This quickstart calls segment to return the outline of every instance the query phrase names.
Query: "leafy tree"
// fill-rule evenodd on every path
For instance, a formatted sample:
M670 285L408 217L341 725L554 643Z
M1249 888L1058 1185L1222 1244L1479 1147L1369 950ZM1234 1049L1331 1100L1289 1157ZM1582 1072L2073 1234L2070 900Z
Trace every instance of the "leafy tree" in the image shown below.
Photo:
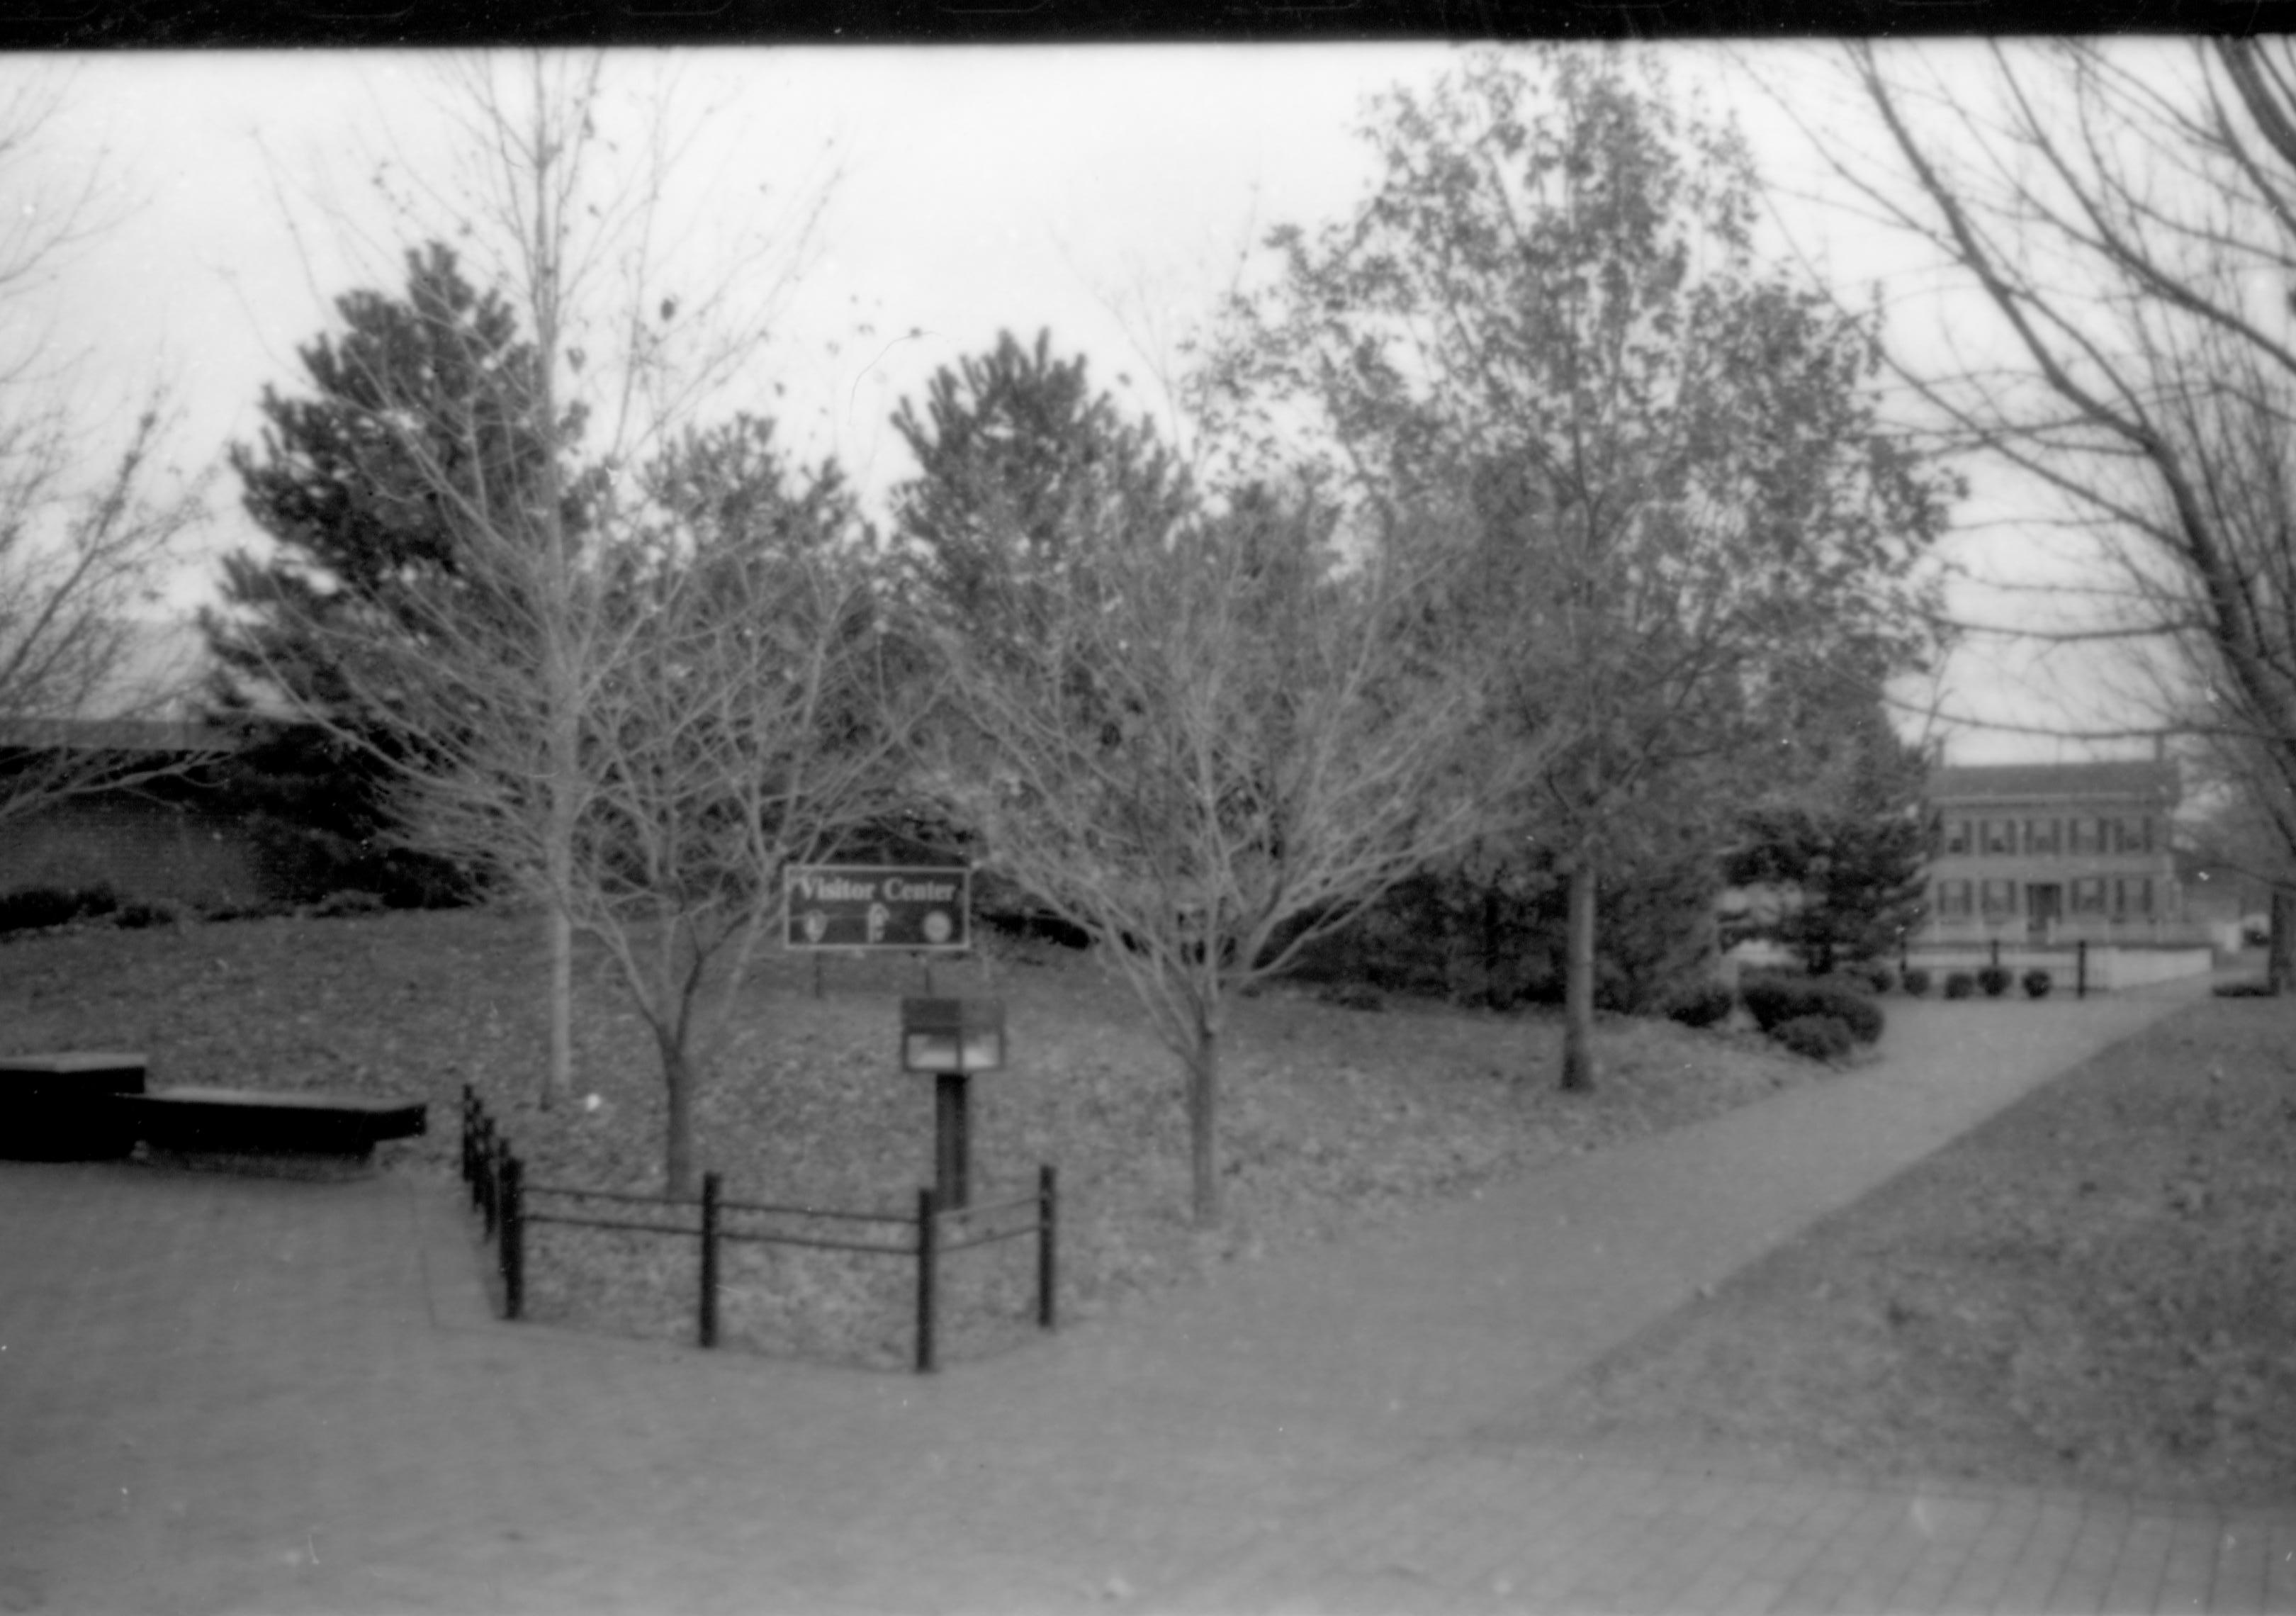
M1349 218L1314 233L1287 226L1270 239L1280 263L1271 284L1244 297L1202 382L1202 406L1239 455L1309 432L1326 479L1374 530L1396 531L1407 516L1477 554L1476 580L1447 619L1453 636L1504 649L1495 679L1509 744L1549 753L1535 789L1490 796L1502 845L1534 837L1557 852L1571 882L1565 1087L1594 1082L1591 1036L1598 875L1642 805L1694 800L1717 849L1759 783L1796 688L1847 682L1870 690L1923 655L1931 601L1918 562L1942 521L1948 486L1882 426L1867 385L1875 358L1873 321L1838 314L1823 294L1760 260L1752 236L1760 190L1735 133L1675 111L1676 100L1647 52L1545 48L1479 54L1424 94L1399 89L1377 102L1363 132L1380 160L1373 192Z

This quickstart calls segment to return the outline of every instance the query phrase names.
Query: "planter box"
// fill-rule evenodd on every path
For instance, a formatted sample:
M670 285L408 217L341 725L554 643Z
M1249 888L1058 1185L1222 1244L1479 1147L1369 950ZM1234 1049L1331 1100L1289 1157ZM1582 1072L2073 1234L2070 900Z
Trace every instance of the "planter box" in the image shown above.
M111 1052L68 1052L0 1057L0 1158L50 1161L119 1159L130 1154L136 1138L119 1107L121 1097L141 1095L145 1087L146 1059L142 1054Z
M184 1153L323 1154L365 1157L379 1141L417 1136L427 1131L426 1108L422 1103L367 1096L184 1087L123 1096L114 1101L133 1136L153 1148Z

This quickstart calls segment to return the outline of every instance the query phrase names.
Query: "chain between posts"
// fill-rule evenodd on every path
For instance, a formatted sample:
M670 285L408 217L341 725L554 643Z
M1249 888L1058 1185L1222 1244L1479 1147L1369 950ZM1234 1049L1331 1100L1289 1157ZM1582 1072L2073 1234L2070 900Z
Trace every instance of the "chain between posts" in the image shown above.
M700 1258L696 1302L698 1344L712 1349L721 1341L722 1244L728 1240L912 1259L915 1264L914 1369L922 1374L937 1370L940 1320L939 1271L943 1259L958 1251L1034 1234L1037 1239L1037 1325L1047 1332L1057 1327L1057 1177L1050 1164L1040 1167L1034 1193L1011 1201L971 1209L943 1206L931 1188L919 1190L914 1215L850 1212L834 1209L729 1201L718 1172L704 1173L699 1202L576 1186L527 1184L524 1167L476 1094L467 1084L463 1094L461 1166L469 1193L495 1250L506 1320L523 1317L528 1226L547 1223L698 1239ZM912 1238L900 1245L726 1228L726 1216L734 1211L909 1226ZM531 1211L529 1202L535 1195L603 1201L670 1211L692 1205L699 1214L693 1226ZM1035 1214L1028 1224L951 1243L943 1236L940 1220L955 1212L983 1217L1023 1207Z

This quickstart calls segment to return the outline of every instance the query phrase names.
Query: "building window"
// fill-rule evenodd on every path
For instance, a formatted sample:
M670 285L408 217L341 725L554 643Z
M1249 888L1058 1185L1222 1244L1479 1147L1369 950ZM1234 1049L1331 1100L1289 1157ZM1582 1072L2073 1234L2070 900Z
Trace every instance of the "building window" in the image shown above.
M2077 817L2069 821L2068 850L2074 854L2088 854L2099 851L2095 838L2095 821Z
M1989 855L2014 856L2015 851L2016 825L2014 821L2004 819L1984 822L1985 836L1985 851Z
M1946 822L1945 841L1945 851L1949 854L1967 854L1971 849L1970 821L1956 817Z
M2030 819L2026 822L2026 851L2030 854L2055 854L2059 849L2059 822L2054 819Z
M1986 880L1981 884L1981 903L1986 915L2008 915L2016 913L2016 883L2010 881Z
M2153 844L2152 822L2149 816L2125 818L2119 821L2117 850L2123 853L2151 852Z
M2152 908L2152 880L2148 877L2123 877L2114 879L2114 909L2118 915L2150 915Z
M1967 880L1942 880L1937 883L1936 903L1939 915L1943 917L1965 917L1972 913L1971 884Z
M2075 880L2071 884L2070 900L2072 911L2077 914L2095 914L2103 911L2105 895L2103 877L2082 877Z

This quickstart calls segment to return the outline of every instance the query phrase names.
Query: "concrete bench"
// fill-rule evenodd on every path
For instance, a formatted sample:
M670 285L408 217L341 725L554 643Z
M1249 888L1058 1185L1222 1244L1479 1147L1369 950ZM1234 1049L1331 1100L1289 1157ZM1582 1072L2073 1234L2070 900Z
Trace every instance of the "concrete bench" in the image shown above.
M114 1052L61 1052L0 1057L0 1158L46 1161L116 1159L129 1155L136 1140L117 1103L123 1096L140 1095L145 1087L146 1059L143 1054Z
M366 1156L380 1141L421 1135L427 1131L427 1107L420 1103L360 1095L248 1090L205 1087L177 1087L117 1096L113 1101L129 1132L152 1148L184 1153Z

